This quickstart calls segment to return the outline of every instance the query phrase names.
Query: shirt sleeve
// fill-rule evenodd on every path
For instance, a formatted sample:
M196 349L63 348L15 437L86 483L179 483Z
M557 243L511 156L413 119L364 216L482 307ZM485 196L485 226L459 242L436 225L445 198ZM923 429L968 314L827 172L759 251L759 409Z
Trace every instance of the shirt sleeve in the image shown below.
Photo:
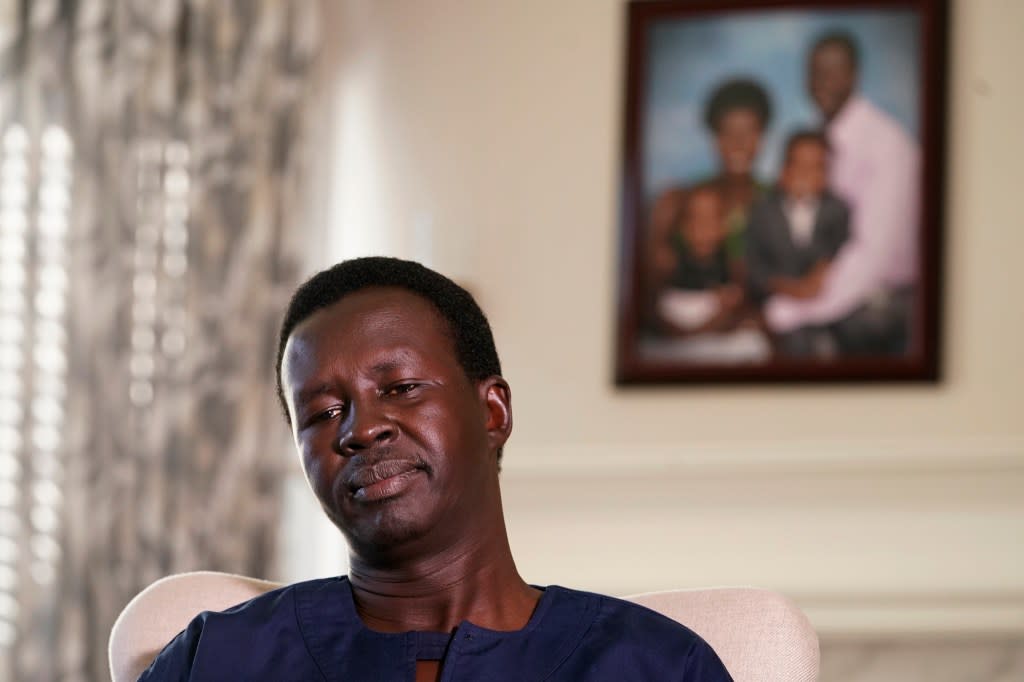
M834 215L830 225L831 229L827 255L829 259L834 259L841 248L846 244L850 237L849 216L849 212L845 203L837 199L834 205Z

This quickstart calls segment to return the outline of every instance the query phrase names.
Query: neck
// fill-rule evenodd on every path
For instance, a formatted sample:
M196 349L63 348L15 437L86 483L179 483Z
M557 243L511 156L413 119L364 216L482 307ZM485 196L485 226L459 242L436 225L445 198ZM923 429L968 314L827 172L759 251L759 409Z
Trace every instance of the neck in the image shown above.
M754 180L752 174L735 174L723 173L718 182L718 187L727 205L731 209L738 206L745 206L751 202L754 194Z
M824 114L824 122L826 127L832 123L846 107L852 98L852 93L846 96L837 108L829 114Z
M471 538L427 555L400 561L379 561L371 557L352 555L349 577L357 610L366 627L383 632L428 631L450 632L466 619L479 626L495 630L519 630L527 623L540 596L540 591L529 586L518 574L510 550L503 520L499 511L499 525L486 533L475 533Z
M727 172L723 173L721 181L724 188L728 191L743 191L748 190L753 187L753 176L751 173L739 174L732 174Z

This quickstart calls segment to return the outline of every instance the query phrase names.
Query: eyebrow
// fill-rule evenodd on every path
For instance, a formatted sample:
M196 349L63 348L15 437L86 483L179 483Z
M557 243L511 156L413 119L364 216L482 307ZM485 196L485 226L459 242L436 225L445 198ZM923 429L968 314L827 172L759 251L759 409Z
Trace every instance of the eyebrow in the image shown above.
M296 404L297 406L306 404L316 397L330 392L330 388L325 382L316 386L300 390L296 395Z
M398 359L388 358L390 359L383 360L373 365L370 370L373 374L383 374L399 368L401 363Z
M380 360L370 367L370 373L380 375L400 369L410 358L412 354L408 350L398 349L393 355ZM299 390L295 395L295 405L300 406L306 404L315 398L332 392L332 387L328 382L324 382Z
M370 368L370 372L377 375L386 373L400 369L404 367L415 360L417 354L405 347L392 348L388 354L377 361Z

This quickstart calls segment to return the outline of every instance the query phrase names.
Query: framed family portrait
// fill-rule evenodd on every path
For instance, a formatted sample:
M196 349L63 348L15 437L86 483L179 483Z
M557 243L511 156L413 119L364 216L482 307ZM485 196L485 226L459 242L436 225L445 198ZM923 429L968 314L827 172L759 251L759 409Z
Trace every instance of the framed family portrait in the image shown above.
M627 4L628 18L617 317L616 382L621 383L804 381L935 381L939 375L939 352L948 8L946 0L647 0Z

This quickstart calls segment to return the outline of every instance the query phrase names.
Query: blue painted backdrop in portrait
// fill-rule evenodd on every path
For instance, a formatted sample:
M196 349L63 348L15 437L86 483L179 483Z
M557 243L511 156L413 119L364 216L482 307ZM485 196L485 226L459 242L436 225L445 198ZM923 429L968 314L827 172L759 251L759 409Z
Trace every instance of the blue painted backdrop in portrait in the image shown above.
M764 137L754 173L763 181L772 182L777 175L784 140L793 129L819 125L820 118L806 91L806 60L808 50L818 36L835 28L849 32L859 43L861 62L858 91L895 117L914 136L919 137L919 20L911 11L791 11L786 10L697 17L663 22L651 28L644 145L645 165L645 193L649 199L667 186L705 179L717 173L717 159L712 138L703 121L703 110L708 95L721 81L738 76L753 77L766 88L772 99L774 114Z

